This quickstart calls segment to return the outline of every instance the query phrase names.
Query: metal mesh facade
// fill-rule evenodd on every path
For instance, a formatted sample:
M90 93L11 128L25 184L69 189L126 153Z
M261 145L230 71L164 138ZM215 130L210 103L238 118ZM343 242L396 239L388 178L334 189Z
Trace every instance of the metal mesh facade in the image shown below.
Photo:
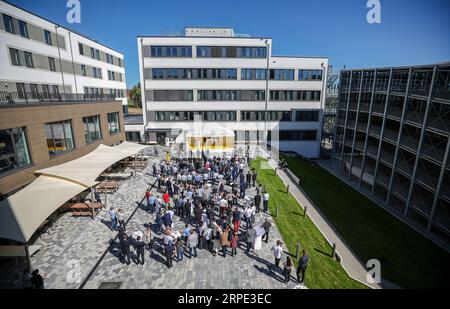
M337 121L333 157L338 163L339 173L350 181L355 186L365 191L390 210L406 218L420 229L437 235L448 243L450 242L450 161L449 157L450 141L450 63L445 64L415 67L350 70L341 71Z

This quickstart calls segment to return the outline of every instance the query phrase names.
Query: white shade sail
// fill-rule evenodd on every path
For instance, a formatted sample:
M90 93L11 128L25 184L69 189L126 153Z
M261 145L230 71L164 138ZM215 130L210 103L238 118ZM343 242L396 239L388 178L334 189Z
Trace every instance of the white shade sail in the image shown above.
M35 172L40 175L37 179L20 191L6 199L0 202L0 238L15 240L23 243L27 242L36 230L42 223L49 216L65 202L88 188L97 184L96 180L104 170L113 164L123 159L136 154L149 146L124 142L123 144L113 147L101 145L90 153L80 158L66 163Z
M235 135L233 130L226 128L218 126L211 126L207 125L209 126L203 126L199 128L191 129L186 131L185 134L186 137L234 137Z

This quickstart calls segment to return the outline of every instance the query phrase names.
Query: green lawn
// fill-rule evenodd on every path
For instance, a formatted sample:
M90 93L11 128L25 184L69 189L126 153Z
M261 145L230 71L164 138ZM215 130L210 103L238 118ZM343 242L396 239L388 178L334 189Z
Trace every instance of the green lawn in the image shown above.
M310 162L299 158L285 157L290 169L299 177L302 187L313 201L317 205L346 241L360 257L364 261L375 258L381 261L381 276L406 288L435 288L450 287L448 276L450 272L450 254L402 222L324 169Z
M330 257L332 250L323 236L309 218L304 218L302 209L293 196L287 193L284 184L272 169L261 169L261 166L265 161L257 160L253 161L252 166L258 170L258 181L264 185L268 191L270 196L269 206L271 214L275 214L277 205L279 208L279 216L274 219L281 234L284 242L289 251L295 255L298 240L307 249L310 257L310 263L307 272L305 283L309 288L367 288L366 286L350 278L339 263L335 261Z

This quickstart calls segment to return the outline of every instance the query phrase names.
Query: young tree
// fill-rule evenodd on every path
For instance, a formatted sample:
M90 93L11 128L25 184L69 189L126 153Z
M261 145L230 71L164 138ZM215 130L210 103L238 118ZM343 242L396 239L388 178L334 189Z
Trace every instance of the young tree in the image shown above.
M133 87L130 92L130 98L133 103L134 106L142 107L141 91L141 87L139 82L137 85L133 86Z

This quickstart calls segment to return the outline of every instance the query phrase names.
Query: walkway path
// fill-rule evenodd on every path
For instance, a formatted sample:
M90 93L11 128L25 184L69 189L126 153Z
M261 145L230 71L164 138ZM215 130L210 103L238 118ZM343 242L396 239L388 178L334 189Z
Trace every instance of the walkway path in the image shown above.
M364 265L356 254L334 228L332 225L321 212L307 196L307 195L299 185L298 187L298 182L294 183L288 175L287 172L277 169L278 163L273 159L269 159L269 165L276 170L277 175L281 178L285 185L289 185L291 193L303 208L307 207L307 214L324 236L330 244L336 244L336 252L341 258L341 264L350 277L372 288L378 289L381 288L392 288L397 287L382 279L383 284L368 283L366 279L367 271Z
M214 256L205 250L198 250L199 257L190 259L186 257L181 263L174 262L173 268L169 269L164 264L165 260L159 249L153 256L146 251L146 265L123 265L117 257L117 250L109 244L117 234L109 229L110 220L107 210L103 209L95 219L85 218L75 218L67 214L58 219L54 231L50 234L45 234L34 243L42 248L32 258L33 267L38 269L46 275L45 282L47 288L79 288L81 283L93 269L94 271L84 287L90 289L95 289L106 283L107 286L133 289L154 288L200 289L204 288L223 289L275 289L294 288L297 284L295 278L295 270L292 271L290 284L284 284L280 268L275 274L271 271L273 263L273 253L271 249L275 241L282 238L276 226L272 227L268 245L264 242L261 250L251 254L246 254L242 243L235 257ZM149 222L154 222L154 215L150 215L139 205L147 188L154 182L154 178L148 175L153 158L146 170L137 173L137 176L122 182L118 191L108 196L107 207L123 208L125 218L130 218L127 228L128 232L143 231ZM21 275L23 267L18 265L0 276L0 287L21 288ZM256 217L257 224L261 225L268 215L260 213ZM174 216L176 230L184 228L184 223ZM159 151L161 158L165 155L162 146ZM250 188L247 193L253 196L255 189ZM103 252L109 248L109 252L102 258ZM282 262L286 259L286 254L283 254ZM245 231L245 227L241 227L241 233ZM153 149L149 150L149 154L153 154Z

